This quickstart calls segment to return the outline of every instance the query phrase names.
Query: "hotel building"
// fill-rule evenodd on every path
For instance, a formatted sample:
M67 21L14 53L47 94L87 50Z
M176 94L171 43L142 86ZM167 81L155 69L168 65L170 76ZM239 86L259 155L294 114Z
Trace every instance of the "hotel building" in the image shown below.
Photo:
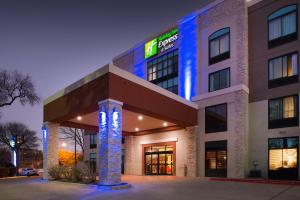
M133 175L166 175L204 177L221 177L236 178L257 177L276 179L290 179L299 180L299 93L300 89L299 78L299 62L298 53L300 46L298 29L300 20L298 12L299 0L216 0L183 18L169 27L147 38L112 60L112 64L107 65L81 79L45 100L44 105L44 124L43 128L45 173L44 178L48 178L47 170L57 163L58 127L63 126L86 129L84 160L90 162L92 168L99 173L99 184L104 185L118 184L121 180L121 173Z

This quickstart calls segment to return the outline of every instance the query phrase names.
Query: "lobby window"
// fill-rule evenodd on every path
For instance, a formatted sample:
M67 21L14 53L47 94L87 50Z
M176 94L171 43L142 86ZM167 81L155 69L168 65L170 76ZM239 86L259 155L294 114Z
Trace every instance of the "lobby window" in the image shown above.
M224 28L222 29L217 31L210 35L208 39L209 39L209 63L210 65L221 61L226 59L230 57L230 28Z
M226 177L227 175L227 141L215 141L211 142L206 142L205 145L205 176L208 177Z
M97 134L90 134L90 148L96 148L97 146Z
M91 171L95 173L96 171L96 153L90 153L90 167Z
M147 64L147 68L148 72L147 73L148 81L149 81L155 84L176 94L178 94L178 50L175 50L148 62Z
M221 105L217 105L206 107L205 110L205 132L208 133L220 132L227 131L227 104L219 104Z
M230 87L230 68L226 68L228 69L225 69L212 73L209 74L209 92L210 92L226 88Z
M298 108L298 95L293 95L295 96L291 96L274 99L269 100L269 129L286 127L297 126L299 125Z
M297 137L289 137L287 138L273 138L269 139L268 143L269 155L269 178L274 179L292 179L297 180L298 178L298 154L299 138Z
M269 88L276 87L292 83L298 82L298 53L294 53L283 56L282 56L269 60Z
M297 5L291 5L284 7L274 12L268 17L269 39L269 48L271 48L282 44L288 42L292 41L297 39L298 36L297 31Z

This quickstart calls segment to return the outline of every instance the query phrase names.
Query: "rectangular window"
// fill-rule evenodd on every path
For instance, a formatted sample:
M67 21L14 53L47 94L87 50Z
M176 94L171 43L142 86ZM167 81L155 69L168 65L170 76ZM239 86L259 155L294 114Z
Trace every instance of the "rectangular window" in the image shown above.
M215 32L209 36L209 64L213 64L221 61L226 59L230 57L230 28L224 28Z
M229 51L229 34L224 34L226 35L221 36L218 38L211 41L210 42L210 58L212 58L220 55L221 54L225 53Z
M90 134L90 148L96 148L97 146L97 134Z
M226 88L230 87L230 68L226 68L228 69L225 69L209 74L209 92L210 92Z
M96 171L96 153L90 153L90 167L91 171L95 173Z
M297 6L295 5L291 5L280 9L271 14L268 18L269 38L269 47L272 47L297 39Z
M269 129L287 127L294 126L298 126L299 122L298 111L298 95L297 95L286 97L274 99L269 100Z
M206 142L205 145L205 176L210 177L226 177L227 175L227 141L214 141L210 142Z
M221 105L217 105L208 107L205 108L205 132L207 133L220 132L227 131L227 104L219 104Z
M292 83L298 82L298 53L294 53L282 56L269 60L269 88L276 87Z
M291 137L289 138L275 138L269 139L269 178L276 179L296 179L297 181L298 173L298 148L299 138L297 137Z
M175 50L148 62L147 65L147 80L159 86L176 94L178 94L178 50Z

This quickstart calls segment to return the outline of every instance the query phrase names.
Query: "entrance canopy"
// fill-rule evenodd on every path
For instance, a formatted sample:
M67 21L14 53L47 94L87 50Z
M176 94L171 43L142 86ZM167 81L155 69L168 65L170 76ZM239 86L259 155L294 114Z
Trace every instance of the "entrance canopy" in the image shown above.
M53 122L65 126L90 130L98 132L98 123L99 108L98 103L105 100L110 99L123 103L123 122L122 126L123 134L128 134L137 135L177 129L185 127L197 125L197 112L198 108L195 103L188 101L177 95L136 76L113 65L108 64L67 87L56 93L44 101L44 122ZM143 123L138 124L138 120L143 120Z

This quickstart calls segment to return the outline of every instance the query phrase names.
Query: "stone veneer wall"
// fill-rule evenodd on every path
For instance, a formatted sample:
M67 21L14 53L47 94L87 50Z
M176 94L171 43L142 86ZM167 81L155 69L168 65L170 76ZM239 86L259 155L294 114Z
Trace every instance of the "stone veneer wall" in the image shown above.
M205 142L210 141L227 140L227 152L228 156L227 165L227 176L237 178L246 177L248 169L248 159L249 111L248 90L247 92L249 71L248 66L248 17L246 1L242 0L225 0L217 5L201 13L199 17L199 38L201 38L199 42L199 56L198 66L199 88L198 92L199 96L192 99L200 106L198 120L199 130L198 153L198 164L199 168L198 172L200 176L205 176ZM226 27L230 27L230 58L212 65L208 65L209 53L209 46L208 38L212 33ZM205 134L205 107L220 104L227 103L228 123L228 130L224 132ZM230 83L231 87L242 85L245 89L232 90L229 88L212 92L208 92L208 81L210 73L224 69L230 67Z
M248 88L248 78L249 74L248 63L248 18L246 2L243 0L227 0L200 14L199 19L199 42L198 51L199 55L198 66L198 82L199 84L198 95L202 95L208 93L208 74L216 71L230 67L231 75L231 85L245 84ZM230 58L212 65L208 65L209 53L208 38L212 33L226 27L230 27Z
M242 178L247 175L248 167L248 133L249 135L248 126L248 117L249 113L248 104L248 93L242 90L239 90L225 94L214 97L201 100L197 102L199 106L199 134L200 132L198 143L198 159L199 171L198 169L199 176L205 176L205 142L214 141L227 140L227 176L231 178ZM221 103L227 103L227 131L223 132L205 134L205 107L213 105L223 104Z
M188 127L186 132L187 140L187 149L186 153L187 159L186 163L187 167L187 176L196 177L197 175L197 166L198 160L197 151L198 133L198 127L194 126L196 127Z
M144 155L142 155L142 144L148 144L155 143L176 141L176 176L195 176L196 172L196 157L196 151L195 132L196 128L186 128L188 129L158 133L140 136L126 136L125 139L124 150L125 148L125 174L134 175L142 175L142 159Z
M50 123L46 122L43 126L43 130L44 128L47 132L46 139L43 135L43 167L44 171L43 176L44 179L48 179L49 177L48 170L52 167L56 165L58 165L58 160L59 134L59 124L54 123Z
M232 117L228 118L233 127L233 132L229 136L229 144L230 144L229 148L233 154L228 156L229 161L232 160L232 165L229 171L229 175L233 177L242 178L248 175L248 155L249 133L249 104L248 100L249 96L245 91L239 91L234 93L234 101Z

